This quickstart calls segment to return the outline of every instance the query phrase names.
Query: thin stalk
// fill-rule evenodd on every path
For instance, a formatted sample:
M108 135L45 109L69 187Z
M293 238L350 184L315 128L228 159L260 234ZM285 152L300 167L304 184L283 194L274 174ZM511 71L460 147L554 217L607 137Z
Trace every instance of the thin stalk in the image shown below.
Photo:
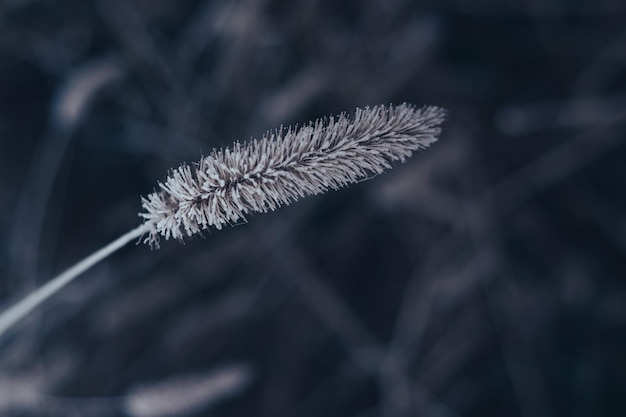
M26 316L47 299L75 279L75 278L131 241L138 238L148 231L149 227L149 223L145 223L140 226L128 232L79 262L52 279L41 287L35 290L2 313L0 315L0 338L19 321Z

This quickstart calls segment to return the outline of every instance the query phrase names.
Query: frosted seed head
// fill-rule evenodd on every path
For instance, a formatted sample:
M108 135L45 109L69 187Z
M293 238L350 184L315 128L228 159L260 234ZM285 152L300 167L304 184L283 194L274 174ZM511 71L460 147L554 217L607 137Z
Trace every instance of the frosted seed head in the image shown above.
M289 127L267 132L262 139L243 143L236 142L232 148L213 150L210 155L191 165L184 164L171 171L164 182L158 182L158 190L141 199L144 211L139 214L150 227L146 242L158 248L159 237L181 239L186 235L191 236L209 227L221 229L224 224L240 223L246 212L266 212L290 203L305 195L316 194L367 179L391 167L392 162L403 161L415 151L425 148L436 141L446 116L446 110L435 106L417 107L407 104L396 106L378 106L356 110L352 119L344 113L335 118L324 118L300 127Z

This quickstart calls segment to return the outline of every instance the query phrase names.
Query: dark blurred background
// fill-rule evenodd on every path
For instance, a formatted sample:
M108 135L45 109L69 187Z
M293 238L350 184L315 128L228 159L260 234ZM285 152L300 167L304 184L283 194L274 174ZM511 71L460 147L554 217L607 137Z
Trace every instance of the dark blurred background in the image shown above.
M0 416L389 416L508 416L533 417L626 415L626 2L619 0L408 1L404 0L214 0L5 0L0 3L0 291L2 307L139 223L140 200L178 163L195 161L215 147L261 135L267 130L369 105L407 102L445 106L451 113L440 142L388 173L344 190L310 198L267 215L252 216L247 224L179 242L162 242L160 251L131 244L88 272L20 323L11 336L0 341Z

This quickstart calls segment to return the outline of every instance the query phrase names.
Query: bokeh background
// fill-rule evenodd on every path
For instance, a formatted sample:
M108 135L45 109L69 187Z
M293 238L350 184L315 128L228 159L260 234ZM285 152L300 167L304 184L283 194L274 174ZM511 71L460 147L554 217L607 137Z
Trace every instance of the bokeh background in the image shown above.
M249 223L180 242L162 242L160 251L132 244L98 265L33 313L0 342L0 416L328 416L508 416L533 417L626 415L626 3L621 0L427 0L213 0L3 0L0 7L0 306L5 306L107 242L139 224L140 196L151 192L169 169L235 141L259 136L267 130L369 105L407 102L445 106L451 113L440 142L390 172L341 191L309 198L270 214L249 217Z

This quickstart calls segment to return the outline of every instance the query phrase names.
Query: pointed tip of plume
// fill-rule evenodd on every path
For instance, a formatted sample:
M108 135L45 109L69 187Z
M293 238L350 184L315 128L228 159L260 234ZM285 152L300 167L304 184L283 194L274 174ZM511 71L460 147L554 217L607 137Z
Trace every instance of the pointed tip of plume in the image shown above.
M432 105L418 108L408 104L396 106L379 106L357 109L352 117L345 115L321 119L299 128L289 128L268 132L261 140L244 143L235 142L232 147L216 150L193 166L184 164L173 170L163 183L158 183L159 190L142 198L143 211L140 215L150 228L146 242L158 247L159 237L182 239L212 227L220 229L225 225L240 222L250 212L266 212L291 203L305 196L339 188L382 172L391 167L392 162L406 160L414 151L425 148L436 141L447 113L444 109Z

